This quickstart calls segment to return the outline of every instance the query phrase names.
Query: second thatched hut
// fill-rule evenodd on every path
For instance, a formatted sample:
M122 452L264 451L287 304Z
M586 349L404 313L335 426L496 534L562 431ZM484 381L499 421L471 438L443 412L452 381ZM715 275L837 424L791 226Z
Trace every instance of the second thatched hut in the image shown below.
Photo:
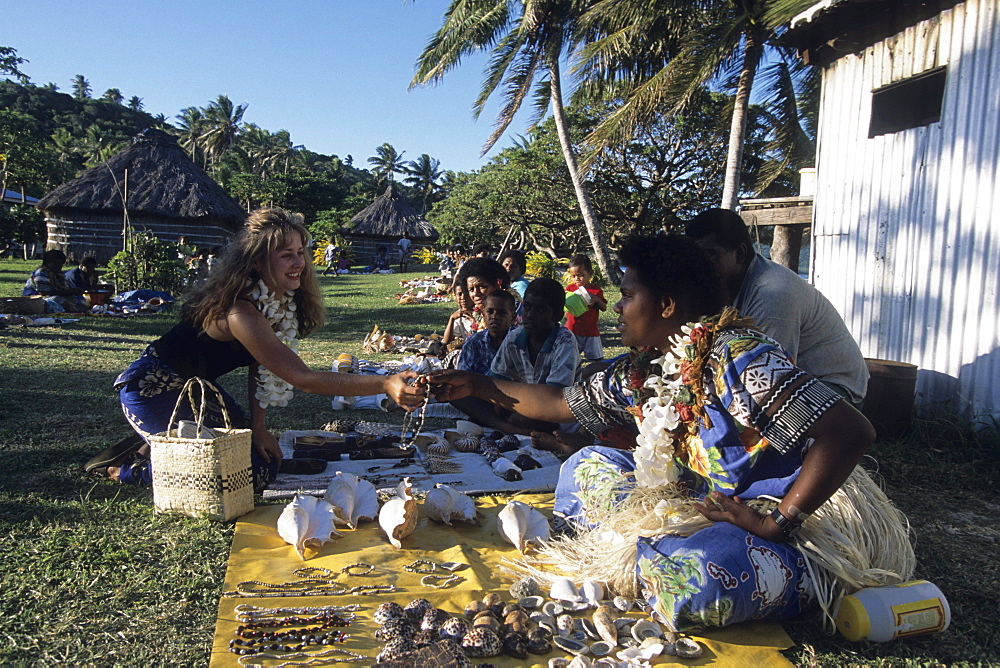
M59 186L43 197L37 204L45 216L48 237L46 248L62 250L72 262L90 254L103 264L122 249L125 210L132 229L149 231L163 240L175 242L183 235L188 244L201 248L221 247L242 225L247 213L207 173L192 161L172 137L158 130L148 129L139 134L130 145L99 166L87 170L77 178Z
M415 253L422 247L431 246L439 237L439 232L427 221L401 196L396 192L394 184L390 182L383 194L377 197L373 203L357 214L342 229L346 241L351 244L355 265L362 265L374 263L378 247L387 246L390 259L398 257L398 242L406 232L411 242L410 251L411 255Z

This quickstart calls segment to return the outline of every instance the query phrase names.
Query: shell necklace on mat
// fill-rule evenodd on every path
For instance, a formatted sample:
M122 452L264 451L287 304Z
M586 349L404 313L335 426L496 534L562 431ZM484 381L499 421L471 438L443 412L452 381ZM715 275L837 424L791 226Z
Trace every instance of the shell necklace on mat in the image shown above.
M419 410L420 414L419 418L419 422L415 428L413 425L414 419L412 415L418 411L406 411L403 417L401 431L401 441L400 445L404 447L413 442L417 434L423 430L426 416L426 409L428 405L430 397L429 385L425 385L425 392L423 402ZM419 377L412 382L415 384L420 381L422 377ZM407 436L407 431L412 432L408 440Z
M277 338L294 352L298 353L298 322L293 291L287 291L279 297L273 295L262 278L252 287L251 295L258 309L269 322ZM258 368L258 383L255 397L262 409L271 406L286 406L292 395L293 386L286 382L260 364Z
M389 584L360 585L349 589L343 584L334 579L341 574L350 576L366 576L374 570L374 565L361 562L343 567L340 572L336 574L329 569L318 567L309 567L297 569L292 574L300 579L282 583L267 583L256 580L249 580L238 583L236 589L222 592L222 596L230 598L253 597L282 597L352 595L361 596L374 595L396 591L395 585ZM358 567L366 569L362 572L352 572Z
M333 663L348 662L370 662L372 658L341 648L332 648L318 652L297 652L286 654L261 653L245 656L239 656L237 660L241 666L265 666L265 660L285 660L268 668L285 668L307 666L328 666Z

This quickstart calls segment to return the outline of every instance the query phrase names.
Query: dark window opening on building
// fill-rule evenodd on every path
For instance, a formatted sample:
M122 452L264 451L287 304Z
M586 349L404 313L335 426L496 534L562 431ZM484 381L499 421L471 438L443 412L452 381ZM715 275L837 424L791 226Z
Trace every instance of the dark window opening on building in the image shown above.
M869 138L931 124L940 121L947 67L942 66L874 90L872 96L872 107Z

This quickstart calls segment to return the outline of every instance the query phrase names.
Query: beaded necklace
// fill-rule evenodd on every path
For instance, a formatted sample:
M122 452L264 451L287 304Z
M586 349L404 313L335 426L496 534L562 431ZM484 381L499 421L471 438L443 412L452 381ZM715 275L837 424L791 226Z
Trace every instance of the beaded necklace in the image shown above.
M297 306L294 301L294 291L287 291L280 297L274 296L262 278L252 287L251 295L258 309L269 322L277 338L294 352L298 353L298 320L296 312ZM271 406L286 406L292 396L294 387L263 366L258 365L258 383L255 397L262 409Z
M229 651L239 655L252 655L267 651L298 652L310 645L329 645L345 641L351 636L343 632L326 632L332 628L349 626L355 617L353 614L344 616L332 611L327 611L308 617L289 616L284 618L241 624L234 633L238 636L229 642ZM284 627L302 627L276 630ZM282 644L287 642L300 644Z

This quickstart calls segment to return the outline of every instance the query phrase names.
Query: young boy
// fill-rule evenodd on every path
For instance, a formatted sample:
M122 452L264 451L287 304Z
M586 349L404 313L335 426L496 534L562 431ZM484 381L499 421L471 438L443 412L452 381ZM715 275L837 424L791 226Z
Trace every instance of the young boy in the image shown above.
M560 283L550 278L537 278L529 285L522 303L522 325L512 330L503 341L490 366L488 376L524 383L546 384L558 387L567 387L580 379L580 354L573 334L560 324L565 306L565 292ZM534 431L552 432L556 425L523 418L515 413L498 414L489 403L473 396L451 402L466 413L472 420L484 426L510 433L529 435Z
M607 302L601 289L592 284L594 272L590 259L586 255L578 254L571 259L567 272L570 282L565 291L572 293L582 288L589 294L590 302L587 310L577 317L570 313L566 314L566 326L575 336L579 347L587 361L598 361L603 359L603 347L598 326L599 312L607 310Z
M513 323L516 305L512 295L505 291L496 291L485 297L483 312L486 327L469 337L463 345L457 366L458 370L463 370L486 374L490 371L491 363L496 356Z

